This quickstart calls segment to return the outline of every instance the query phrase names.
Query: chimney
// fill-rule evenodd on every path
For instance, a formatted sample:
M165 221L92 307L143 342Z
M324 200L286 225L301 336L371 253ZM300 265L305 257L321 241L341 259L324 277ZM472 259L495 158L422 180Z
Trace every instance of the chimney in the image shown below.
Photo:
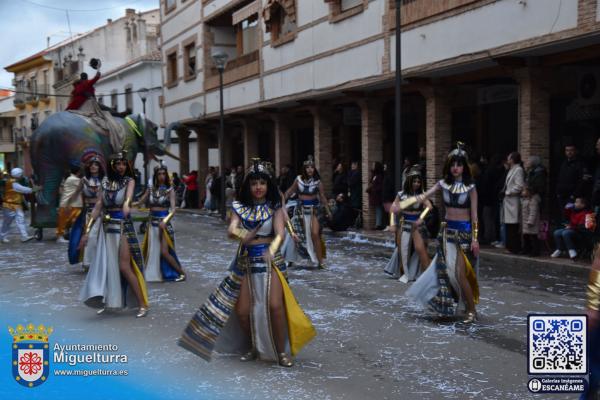
M113 22L112 19L107 19L107 24L111 24Z
M127 17L135 17L136 11L135 13L135 9L128 8L127 10L126 8L125 15Z
M148 53L149 53L147 38L147 28L145 20L143 18L139 17L137 21L138 33L138 39L140 55L144 55Z

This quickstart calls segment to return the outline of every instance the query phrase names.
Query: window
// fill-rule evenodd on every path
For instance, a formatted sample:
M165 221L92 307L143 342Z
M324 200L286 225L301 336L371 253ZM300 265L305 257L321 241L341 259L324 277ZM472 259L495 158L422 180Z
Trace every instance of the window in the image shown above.
M178 81L177 60L177 50L167 54L167 86L172 86L176 85Z
M103 96L99 96L98 99L98 103L103 105L104 103L104 101Z
M362 5L363 4L363 0L341 0L340 7L341 11L343 12Z
M236 26L237 34L237 52L238 56L244 55L258 50L259 45L258 40L258 20L256 14L250 18L243 21Z
M196 46L194 41L184 46L184 67L185 65L184 75L186 79L190 78L194 78L196 75Z
M170 12L174 9L176 8L176 0L165 0L165 14Z
M335 23L344 20L360 13L367 7L369 1L361 0L324 0L330 5L330 10L329 21Z
M125 107L128 112L133 112L133 97L132 88L130 87L126 87L125 90Z
M43 96L46 97L49 93L49 87L48 74L48 70L44 70L43 73L43 77L42 86L40 91Z
M296 25L296 9L295 0L269 0L266 6L263 10L263 15L265 22L266 31L271 33L271 39L272 45L277 45L288 42L295 37Z
M112 90L114 91L111 91L111 108L116 111L118 110L118 99L116 90Z

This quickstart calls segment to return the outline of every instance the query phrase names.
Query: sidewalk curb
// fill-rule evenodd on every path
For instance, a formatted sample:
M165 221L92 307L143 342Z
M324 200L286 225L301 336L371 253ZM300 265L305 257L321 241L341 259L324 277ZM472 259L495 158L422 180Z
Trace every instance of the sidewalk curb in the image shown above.
M511 254L501 250L490 249L486 246L480 250L482 265L489 261L491 263L508 262L519 268L528 269L534 268L543 270L548 269L558 272L578 272L590 270L591 262L585 262L579 261L575 262L564 259L557 260L546 257L535 257L537 258ZM323 232L325 236L352 240L390 249L393 248L393 236L390 232L387 237L382 237L382 234L378 232L374 234L369 232L349 231L337 232L326 229ZM177 209L177 211L186 214L196 214L220 219L220 214L209 214L200 209Z
M530 257L512 254L499 250L491 249L486 246L480 250L482 264L488 261L493 263L504 262L512 263L515 267L527 269L535 268L546 269L551 269L558 272L571 272L576 271L589 270L591 266L591 261L587 263L580 261L575 262L565 259L556 260L548 257ZM342 232L336 232L325 230L324 234L331 237L345 238L368 243L374 245L388 248L392 248L393 244L393 236L390 232L389 237L381 237L380 234L371 234L368 232L348 231Z

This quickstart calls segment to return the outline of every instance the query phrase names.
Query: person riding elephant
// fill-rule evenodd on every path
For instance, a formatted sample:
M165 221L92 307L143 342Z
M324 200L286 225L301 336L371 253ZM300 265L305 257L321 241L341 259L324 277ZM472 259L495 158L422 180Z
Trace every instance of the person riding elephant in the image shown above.
M166 155L177 158L166 151L164 147L159 141L157 135L157 126L152 122L146 119L141 115L131 115L125 118L115 118L116 123L120 125L125 133L122 147L114 149L108 136L88 120L75 112L59 112L53 114L44 121L31 137L30 156L36 182L44 187L37 195L36 223L37 227L52 227L56 218L56 207L58 203L58 188L65 170L71 165L81 165L87 154L96 154L102 167L106 171L106 161L110 155L123 150L127 152L128 161L133 162L138 152L142 152L146 163L157 156Z

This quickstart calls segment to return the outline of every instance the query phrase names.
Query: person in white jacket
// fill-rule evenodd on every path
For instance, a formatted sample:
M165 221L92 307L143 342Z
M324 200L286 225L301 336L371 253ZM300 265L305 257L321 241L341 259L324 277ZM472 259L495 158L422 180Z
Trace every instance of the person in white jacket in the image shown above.
M517 152L511 152L507 159L509 170L506 177L504 189L503 210L503 222L506 228L506 248L513 253L518 253L521 249L521 238L519 230L519 226L521 218L520 211L520 200L521 194L524 184L524 171L522 167L521 155Z
M20 168L13 168L11 171L11 177L6 181L4 198L2 203L3 211L3 223L0 232L0 241L3 243L9 243L7 236L14 220L21 235L21 242L27 242L35 237L28 234L25 223L25 219L22 205L24 201L23 194L28 194L38 190L38 187L31 188L22 185L17 182L23 177L23 170Z

